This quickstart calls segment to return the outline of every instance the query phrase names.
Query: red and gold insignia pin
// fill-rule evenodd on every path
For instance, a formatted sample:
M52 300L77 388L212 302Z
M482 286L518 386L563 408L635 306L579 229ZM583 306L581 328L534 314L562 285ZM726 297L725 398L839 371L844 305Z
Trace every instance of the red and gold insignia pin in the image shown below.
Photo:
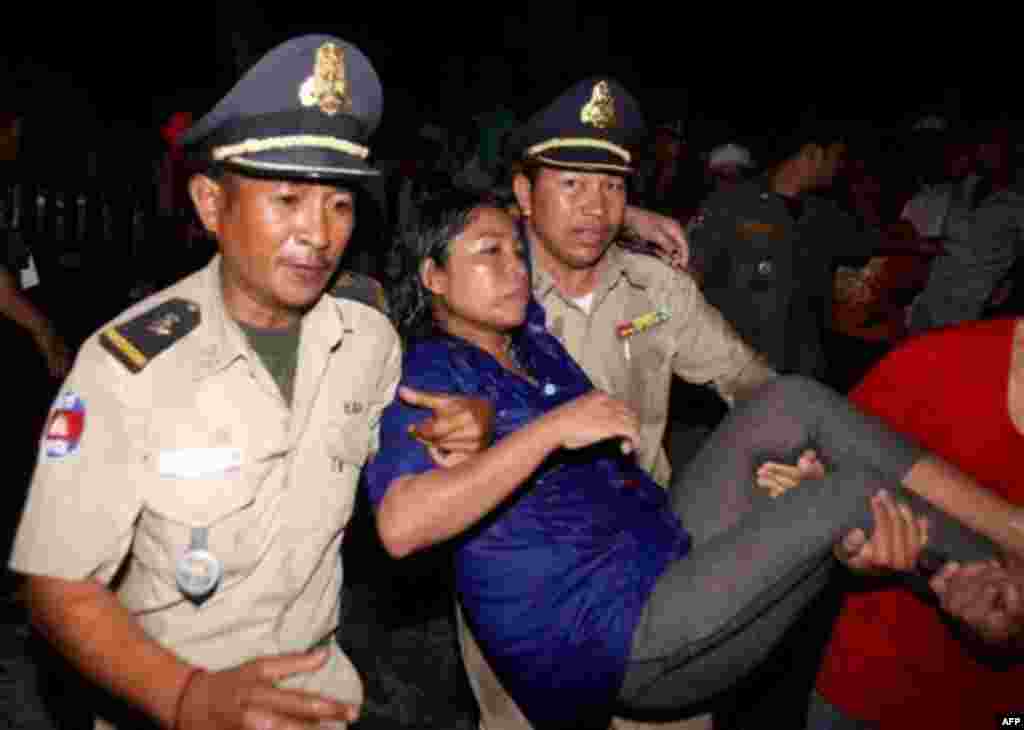
M617 325L617 333L620 338L627 338L640 333L648 329L666 321L670 318L670 314L666 310L660 309L645 314L631 320L622 322Z

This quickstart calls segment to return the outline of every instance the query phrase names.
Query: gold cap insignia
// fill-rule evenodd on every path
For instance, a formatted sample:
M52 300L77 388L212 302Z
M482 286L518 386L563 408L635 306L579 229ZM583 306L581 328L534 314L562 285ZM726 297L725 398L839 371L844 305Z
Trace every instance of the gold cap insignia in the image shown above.
M351 101L348 95L348 88L344 60L344 51L337 44L329 42L320 46L316 53L313 74L302 83L299 92L300 101L304 107L318 105L323 113L332 116L340 111L350 111Z
M584 105L581 111L581 122L599 129L614 128L618 124L615 111L615 101L611 93L608 83L603 80L594 85L591 97L588 103Z

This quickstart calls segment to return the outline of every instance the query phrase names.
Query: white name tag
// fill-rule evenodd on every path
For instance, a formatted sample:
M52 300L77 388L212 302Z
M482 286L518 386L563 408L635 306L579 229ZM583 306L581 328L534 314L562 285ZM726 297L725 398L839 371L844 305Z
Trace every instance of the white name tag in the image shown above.
M228 447L219 448L192 448L160 451L158 469L161 476L179 478L196 478L219 475L238 470L242 463L242 453L240 449Z

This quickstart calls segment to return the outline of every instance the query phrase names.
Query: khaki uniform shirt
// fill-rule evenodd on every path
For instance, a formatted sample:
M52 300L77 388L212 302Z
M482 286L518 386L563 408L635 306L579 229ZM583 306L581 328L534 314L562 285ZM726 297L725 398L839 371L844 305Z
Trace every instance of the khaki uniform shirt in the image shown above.
M695 384L711 384L730 405L775 374L743 341L717 311L707 303L691 277L674 270L653 256L626 251L613 244L601 262L602 273L588 313L556 289L552 277L537 264L533 271L533 293L547 313L547 326L599 388L627 401L642 419L638 463L665 487L672 473L662 443L667 421L671 380L673 374ZM617 325L659 310L669 315L667 320L626 338L619 338Z
M401 350L397 334L382 312L356 301L325 295L303 319L292 407L286 405L277 386L223 306L219 256L205 268L131 309L117 321L125 322L172 298L182 298L198 306L201 322L134 374L91 337L83 346L58 404L73 394L80 408L81 439L67 456L49 456L53 424L48 428L10 563L19 572L76 580L94 578L108 583L127 560L116 594L150 637L188 661L214 671L268 655L307 650L337 626L342 573L339 551L343 533L352 511L359 471L376 445L380 413L393 397L400 373ZM214 593L197 607L176 586L175 567L194 539L194 528L207 528L207 548L223 565L223 576ZM357 703L362 701L362 685L351 663L330 640L334 655L318 673L290 678L285 684Z

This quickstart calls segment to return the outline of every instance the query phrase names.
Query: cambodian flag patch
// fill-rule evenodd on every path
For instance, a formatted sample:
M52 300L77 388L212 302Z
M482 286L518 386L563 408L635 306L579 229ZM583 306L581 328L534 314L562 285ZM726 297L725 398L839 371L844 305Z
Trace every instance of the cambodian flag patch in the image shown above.
M81 397L70 391L59 396L53 407L51 415L48 421L42 445L47 457L54 458L61 458L73 453L77 450L84 430L85 420L85 404Z

